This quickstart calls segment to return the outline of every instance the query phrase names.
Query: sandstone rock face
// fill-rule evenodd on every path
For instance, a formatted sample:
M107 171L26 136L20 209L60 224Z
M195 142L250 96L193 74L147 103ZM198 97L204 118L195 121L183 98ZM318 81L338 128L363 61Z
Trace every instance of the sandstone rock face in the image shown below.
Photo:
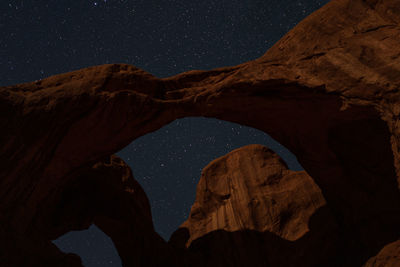
M309 231L308 222L312 214L325 205L325 201L320 190L304 170L297 172L289 170L283 160L271 150L261 145L250 145L235 150L228 154L213 161L203 169L202 175L197 188L196 200L192 207L189 218L181 227L189 229L190 237L186 244L187 248L192 241L210 232L217 230L223 230L231 232L242 230L269 231L287 240L295 241Z
M259 59L236 66L208 71L192 71L165 79L159 79L132 66L118 64L98 66L58 75L39 81L0 88L0 217L0 240L25 240L35 243L34 238L25 233L41 232L31 227L41 211L39 207L48 197L73 179L70 174L85 166L93 164L118 151L138 137L162 127L175 119L190 116L205 116L231 121L263 130L294 153L301 164L319 187L341 230L338 236L342 241L341 266L360 266L388 244L398 240L400 233L400 123L400 2L391 0L334 0L300 23Z
M374 257L369 260L368 261L364 266L365 267L393 267L400 266L400 240L398 240L394 242L387 245Z
M204 168L197 189L196 200L192 207L188 220L183 223L176 233L171 236L170 244L176 247L188 247L189 251L203 253L203 258L207 262L206 266L313 266L333 264L337 256L335 240L336 232L336 226L320 190L305 171L290 171L279 156L266 147L259 145L250 145L236 150L211 162L208 166ZM186 232L186 237L181 233Z

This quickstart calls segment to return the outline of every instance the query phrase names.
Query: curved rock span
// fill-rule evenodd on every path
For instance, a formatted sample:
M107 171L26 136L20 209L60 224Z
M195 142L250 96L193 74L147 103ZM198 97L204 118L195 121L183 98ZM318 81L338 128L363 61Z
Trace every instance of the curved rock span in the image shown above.
M161 80L132 66L121 64L103 65L54 76L39 81L0 88L0 200L1 262L7 262L12 255L42 255L32 250L33 244L46 243L45 234L36 221L52 214L40 215L43 206L54 192L61 192L74 178L77 171L94 165L118 151L140 136L155 130L178 118L189 116L213 117L253 127L264 131L293 152L301 164L319 187L339 229L337 236L342 247L338 254L342 266L360 266L373 256L379 257L380 252L396 251L384 247L398 240L400 235L400 170L399 139L400 93L400 2L390 0L335 0L309 16L288 33L259 59L236 66L206 71L191 71Z

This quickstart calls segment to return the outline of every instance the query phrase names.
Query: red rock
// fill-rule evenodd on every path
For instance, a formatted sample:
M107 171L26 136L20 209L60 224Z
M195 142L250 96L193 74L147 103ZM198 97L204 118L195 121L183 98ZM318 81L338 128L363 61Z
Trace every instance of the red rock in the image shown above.
M255 230L260 232L269 231L287 240L293 241L298 239L309 231L308 226L309 217L326 204L320 190L305 171L290 171L281 158L271 150L261 145L250 145L235 150L224 156L213 161L204 168L196 192L196 200L192 207L188 220L183 223L180 227L189 229L190 237L186 244L187 248L192 241L210 232L217 230L224 230L230 232L244 230Z
M303 167L320 188L341 230L338 238L342 240L341 266L359 266L378 253L383 247L399 238L400 212L400 132L399 127L400 105L400 9L398 1L386 0L333 0L300 23L259 59L236 66L207 71L192 71L165 79L159 79L132 66L118 64L98 66L58 75L39 81L0 88L0 199L0 240L6 240L5 233L25 237L40 210L38 205L73 178L67 175L88 164L92 164L118 151L140 136L158 129L175 119L190 116L213 117L257 128L267 133L294 153Z
M395 267L400 266L400 240L398 240L394 242L387 245L374 257L369 260L368 261L364 266L365 267Z
M250 145L235 150L228 154L211 162L208 166L204 168L196 192L196 198L188 218L172 236L170 243L176 247L187 247L190 251L203 253L203 257L209 266L312 266L325 265L336 260L336 251L335 237L337 233L336 225L319 188L308 175L305 171L290 171L279 156L266 147L259 145ZM186 231L186 237L181 234ZM328 239L330 244L325 244Z

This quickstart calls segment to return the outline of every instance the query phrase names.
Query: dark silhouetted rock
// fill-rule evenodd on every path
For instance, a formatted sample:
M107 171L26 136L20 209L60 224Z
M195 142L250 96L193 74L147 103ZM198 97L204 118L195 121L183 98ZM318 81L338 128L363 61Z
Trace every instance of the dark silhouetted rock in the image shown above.
M24 247L16 249L8 247L5 251L10 251L8 257L12 256L12 266L81 266L79 257L75 255L62 253L51 241L72 230L84 230L94 223L105 233L111 237L125 266L174 266L175 262L168 262L175 259L173 250L169 248L164 240L154 231L149 202L142 188L134 179L130 169L119 157L113 155L93 164L88 164L77 169L66 176L65 183L50 194L39 204L37 212L26 232L26 236L20 238ZM12 243L11 235L6 244ZM20 256L26 253L26 257Z

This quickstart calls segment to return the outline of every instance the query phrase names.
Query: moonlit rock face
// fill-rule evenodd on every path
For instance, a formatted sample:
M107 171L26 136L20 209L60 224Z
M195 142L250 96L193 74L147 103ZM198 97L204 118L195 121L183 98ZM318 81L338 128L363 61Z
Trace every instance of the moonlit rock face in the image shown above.
M376 256L368 260L368 262L363 266L366 267L394 267L399 266L400 260L400 240L398 240L394 242L389 244L382 248Z
M217 230L225 230L231 232L243 230L255 230L261 232L268 231L290 241L295 241L309 231L308 226L310 216L320 208L325 205L325 201L319 188L305 171L291 171L277 154L262 145L250 145L235 150L228 154L213 161L203 169L202 175L198 185L196 198L187 221L181 225L181 228L188 228L191 236L185 245L189 247L192 241L210 232Z
M205 260L209 266L263 266L264 262L275 263L270 266L313 266L323 262L328 262L334 260L336 238L337 228L333 217L327 209L325 201L319 188L305 171L291 171L277 154L266 147L261 145L250 145L235 150L224 156L213 161L203 169L202 175L197 188L196 200L192 207L189 217L171 237L170 244L177 247L186 247L192 252L203 253ZM303 262L295 262L297 257L303 257ZM330 246L326 246L325 240L330 239ZM249 240L256 242L251 245ZM310 252L317 256L311 257ZM276 254L277 249L280 253Z

